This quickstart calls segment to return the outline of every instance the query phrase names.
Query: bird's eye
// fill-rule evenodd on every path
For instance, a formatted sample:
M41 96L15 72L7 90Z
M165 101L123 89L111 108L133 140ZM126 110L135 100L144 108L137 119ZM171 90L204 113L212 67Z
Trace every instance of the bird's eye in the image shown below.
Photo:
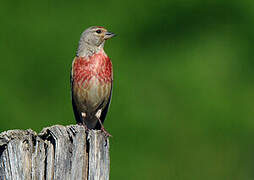
M96 33L100 34L102 31L100 30L96 30Z

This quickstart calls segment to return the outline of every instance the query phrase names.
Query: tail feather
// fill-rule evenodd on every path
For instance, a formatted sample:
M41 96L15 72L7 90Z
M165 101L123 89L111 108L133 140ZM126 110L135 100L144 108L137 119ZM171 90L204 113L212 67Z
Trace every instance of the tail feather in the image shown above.
M97 121L98 123L98 118L93 114L94 115L89 115L89 114L85 117L84 122L88 129L99 129L96 127Z

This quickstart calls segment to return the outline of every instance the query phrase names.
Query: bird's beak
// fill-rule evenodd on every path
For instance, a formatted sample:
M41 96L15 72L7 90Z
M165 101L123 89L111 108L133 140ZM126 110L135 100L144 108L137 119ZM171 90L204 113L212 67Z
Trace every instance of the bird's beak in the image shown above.
M111 32L106 32L104 38L106 40L111 38L117 35Z

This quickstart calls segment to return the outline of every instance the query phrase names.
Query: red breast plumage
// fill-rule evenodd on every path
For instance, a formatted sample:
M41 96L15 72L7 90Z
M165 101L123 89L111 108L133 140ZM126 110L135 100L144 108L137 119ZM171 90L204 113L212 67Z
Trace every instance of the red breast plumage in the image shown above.
M112 64L110 59L105 53L102 49L101 51L87 58L83 57L75 57L73 67L73 75L74 81L78 83L81 89L82 88L87 88L88 84L92 77L94 77L98 79L100 83L100 84L107 83L111 83L112 79Z
M110 95L112 79L112 64L110 60L107 55L103 52L98 52L100 53L95 54L88 58L78 57L75 58L73 64L73 87L75 94L77 98L75 99L81 110L85 110L90 115L93 111L95 114L96 109L101 105L102 107L105 106L108 99Z

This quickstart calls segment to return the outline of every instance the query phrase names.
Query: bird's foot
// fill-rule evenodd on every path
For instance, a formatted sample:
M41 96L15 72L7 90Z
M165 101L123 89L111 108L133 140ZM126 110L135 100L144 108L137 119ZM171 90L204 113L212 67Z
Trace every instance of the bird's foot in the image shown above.
M96 113L99 113L97 117L97 114L96 116L101 126L101 130L104 134L106 138L108 137L112 137L112 135L106 131L106 130L103 125L103 124L98 116L100 116L101 112L101 110L100 110Z
M112 137L112 135L106 131L106 130L103 125L101 128L101 130L104 134L106 138L108 137Z
M90 129L83 123L79 122L78 125L83 126L85 128L85 132L87 132L88 133Z

